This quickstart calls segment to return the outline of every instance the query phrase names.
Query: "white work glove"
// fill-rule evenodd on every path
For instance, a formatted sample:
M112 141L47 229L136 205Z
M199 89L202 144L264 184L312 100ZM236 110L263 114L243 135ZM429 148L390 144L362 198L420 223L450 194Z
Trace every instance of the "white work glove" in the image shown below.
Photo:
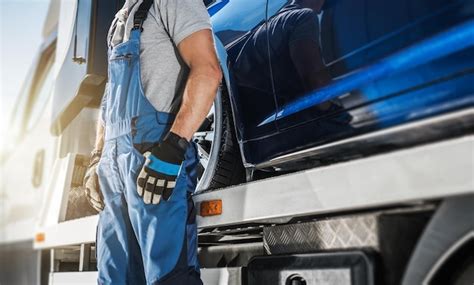
M102 211L104 208L103 196L100 189L99 184L97 172L97 166L100 159L101 153L100 151L93 151L90 163L88 169L84 178L84 183L85 193L87 200L92 207L98 212Z

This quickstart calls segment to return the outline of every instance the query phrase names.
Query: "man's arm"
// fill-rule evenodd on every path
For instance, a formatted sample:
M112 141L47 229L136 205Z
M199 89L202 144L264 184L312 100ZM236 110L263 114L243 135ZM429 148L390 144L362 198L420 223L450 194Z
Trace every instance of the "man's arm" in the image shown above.
M87 200L92 207L98 212L102 211L104 208L103 196L100 189L99 184L97 172L97 168L101 155L102 150L104 145L104 131L105 129L102 120L100 115L97 124L96 139L94 149L91 155L89 166L86 172L83 182L85 194Z
M100 118L97 123L96 138L95 145L94 149L97 150L101 151L103 149L104 141L104 133L105 129L103 125L103 123Z
M217 90L222 78L222 74L215 50L212 33L211 30L205 29L194 33L187 37L179 43L178 48L181 56L190 69L190 71L185 88L181 106L171 130L173 133L190 140L204 120L212 106Z
M104 88L104 92L101 100L98 118L96 125L96 138L94 148L94 150L101 152L103 148L104 144L105 128L105 120L104 116L106 112L107 99L108 89L108 82Z

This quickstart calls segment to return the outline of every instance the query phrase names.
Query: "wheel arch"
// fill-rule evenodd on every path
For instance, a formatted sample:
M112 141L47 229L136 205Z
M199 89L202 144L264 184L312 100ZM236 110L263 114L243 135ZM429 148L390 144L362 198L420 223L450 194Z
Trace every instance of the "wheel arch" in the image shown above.
M231 73L227 64L227 60L228 56L227 52L223 44L219 38L214 35L214 39L216 48L216 51L223 75L223 85L226 89L226 90L230 104L232 115L234 132L235 132L242 160L245 167L248 167L248 164L244 154L245 154L243 147L241 130L237 126L241 125L241 122L237 113L237 108L235 102L235 98L233 95L235 91L233 88L233 85Z
M446 278L448 273L452 273L455 269L459 269L458 264L469 260L470 257L473 260L472 254L469 258L469 254L474 252L474 229L473 229L460 238L446 251L434 265L428 274L425 279L431 284L442 284L444 278Z
M416 284L431 284L431 280L437 276L439 272L443 271L446 266L451 266L453 257L459 256L459 253L468 245L472 244L474 237L474 221L472 217L474 213L474 195L467 195L447 198L443 200L425 229L416 246L414 251L406 268L402 283L403 285Z
M216 36L214 36L215 45L216 49L217 56L223 73L223 76L226 87L230 93L232 91L231 88L230 74L229 69L227 65L227 59L228 57L227 52L223 44L220 39Z

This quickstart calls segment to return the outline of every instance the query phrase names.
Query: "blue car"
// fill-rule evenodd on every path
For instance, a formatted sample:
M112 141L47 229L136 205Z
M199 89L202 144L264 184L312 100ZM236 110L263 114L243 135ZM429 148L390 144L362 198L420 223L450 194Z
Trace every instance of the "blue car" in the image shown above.
M205 2L212 19L217 51L224 74L224 80L212 110L193 139L198 143L201 159L199 189L212 189L254 179L366 156L401 148L464 135L473 131L474 76L474 0L216 0ZM59 134L80 111L79 105L97 107L106 79L106 48L103 39L114 11L122 5L121 1L92 1L80 0L76 23L76 37L71 37L70 55L74 60L64 64L59 74L55 92L55 105L53 131ZM81 56L75 53L85 48L84 62L80 62ZM71 77L72 70L80 70L81 76Z
M352 158L463 134L472 128L472 113L467 109L474 104L474 1L408 0L401 1L387 0L271 0L265 1L233 0L214 3L210 8L215 35L224 48L219 54L226 56L226 93L233 116L237 139L245 168L260 170L293 170Z

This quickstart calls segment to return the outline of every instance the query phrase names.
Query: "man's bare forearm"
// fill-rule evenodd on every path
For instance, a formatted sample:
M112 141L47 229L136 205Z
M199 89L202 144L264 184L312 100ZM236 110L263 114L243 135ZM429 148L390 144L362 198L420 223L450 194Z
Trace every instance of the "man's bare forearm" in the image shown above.
M193 34L185 39L179 44L178 48L183 59L190 68L190 73L186 85L180 109L171 130L174 133L189 140L200 126L207 115L211 107L219 85L222 78L222 74L215 50L212 33L210 30L201 30Z
M196 70L191 70L186 86L181 106L171 130L174 133L189 140L190 140L202 123L212 106L221 78L220 70L216 70L212 68L204 68L202 69L196 68Z
M102 150L104 143L104 135L105 129L102 121L99 119L97 123L96 137L95 146L95 150Z

